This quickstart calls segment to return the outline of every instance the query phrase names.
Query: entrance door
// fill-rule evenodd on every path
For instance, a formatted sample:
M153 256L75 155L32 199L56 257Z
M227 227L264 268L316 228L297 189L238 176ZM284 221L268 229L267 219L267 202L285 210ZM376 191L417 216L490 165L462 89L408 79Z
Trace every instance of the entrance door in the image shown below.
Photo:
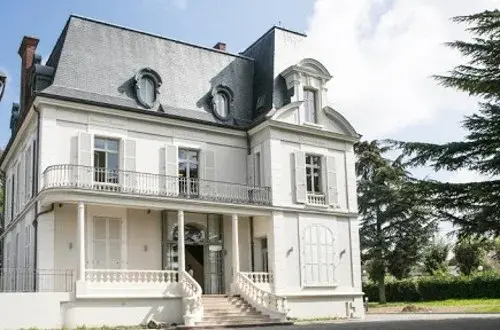
M193 278L199 283L202 288L204 293L206 291L204 285L204 250L203 245L185 245L185 251L186 261L185 259L186 266L186 270L191 273Z

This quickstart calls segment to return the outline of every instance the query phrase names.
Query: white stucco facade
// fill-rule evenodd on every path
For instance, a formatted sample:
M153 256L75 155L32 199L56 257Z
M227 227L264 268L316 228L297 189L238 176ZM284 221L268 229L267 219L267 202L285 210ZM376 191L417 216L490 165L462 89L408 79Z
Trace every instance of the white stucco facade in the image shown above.
M326 85L331 76L320 63L305 56L303 36L276 29L274 39L273 78L284 80L290 99L286 105L272 108L265 116L246 128L217 125L170 116L151 115L148 111L129 111L115 107L37 95L12 140L0 166L6 177L6 230L2 235L4 272L0 285L4 291L27 293L0 293L0 306L7 305L7 298L34 311L46 299L47 327L62 327L145 324L152 319L163 322L192 324L203 319L202 294L239 295L261 312L280 319L329 317L362 318L364 314L361 275L353 145L360 137L345 119L328 105ZM29 318L17 327L41 327L39 318ZM17 323L0 321L0 328L8 328Z

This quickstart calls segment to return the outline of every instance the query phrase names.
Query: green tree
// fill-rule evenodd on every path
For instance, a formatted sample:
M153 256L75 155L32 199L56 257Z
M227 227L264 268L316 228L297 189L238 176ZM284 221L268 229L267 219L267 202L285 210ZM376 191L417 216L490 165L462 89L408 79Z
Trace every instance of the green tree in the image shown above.
M439 273L444 273L448 271L448 265L447 260L448 254L450 250L450 246L442 241L436 241L427 248L424 255L424 260L423 262L424 270L427 274L432 275Z
M500 237L500 180L494 178L500 174L500 10L492 10L467 16L455 17L454 21L465 25L473 37L472 41L461 41L449 42L449 46L457 50L468 59L468 63L458 66L447 75L434 76L441 85L467 92L471 95L483 99L479 106L479 112L465 118L463 126L468 132L465 140L441 144L414 142L391 142L402 148L404 156L408 157L408 163L415 166L428 165L437 170L454 170L463 169L475 171L490 177L490 181L461 183L444 183L432 181L422 183L421 188L430 196L429 201L438 211L440 216L458 225L460 238L475 234Z
M379 301L385 304L385 277L387 270L399 277L407 276L418 259L419 253L427 243L436 230L436 226L427 208L421 206L419 193L414 187L412 178L398 159L391 161L382 155L389 150L384 147L380 147L376 140L372 142L361 142L354 146L357 158L356 167L359 211L361 218L360 236L363 262L367 264L367 268L370 278L378 284L379 290Z
M454 248L455 259L458 267L461 273L468 276L478 269L479 266L483 266L487 247L484 242L476 239L470 238L466 238L456 244Z

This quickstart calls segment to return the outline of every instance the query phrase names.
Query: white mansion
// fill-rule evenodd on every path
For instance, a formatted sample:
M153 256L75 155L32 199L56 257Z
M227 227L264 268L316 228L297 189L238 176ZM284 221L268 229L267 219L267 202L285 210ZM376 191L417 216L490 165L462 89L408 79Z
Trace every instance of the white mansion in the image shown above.
M333 77L316 59L304 57L306 36L274 26L241 54L229 54L223 43L207 48L78 16L70 17L45 65L36 53L38 39L25 36L18 51L22 61L20 103L13 105L10 127L13 133L0 161L6 193L3 232L0 237L3 251L0 275L0 328L44 328L109 325L132 325L154 321L180 324L277 323L296 318L340 317L344 318L363 317L358 226L353 145L360 137L342 115L328 105L326 83Z

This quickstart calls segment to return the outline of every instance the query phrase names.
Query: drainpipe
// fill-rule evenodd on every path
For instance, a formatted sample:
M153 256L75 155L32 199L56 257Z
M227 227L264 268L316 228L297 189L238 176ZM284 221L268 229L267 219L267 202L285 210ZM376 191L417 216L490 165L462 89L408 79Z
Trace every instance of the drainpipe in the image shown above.
M2 182L2 186L4 190L3 198L2 203L3 207L1 220L2 222L0 225L0 236L5 230L5 215L6 211L5 207L6 203L6 193L5 195L6 187L6 174L5 172L0 170L0 179ZM1 253L0 254L0 260L2 260L2 266L1 264L0 271L1 272L1 270L6 267L3 264L4 258L3 260L4 248L4 238L3 236L0 240L1 247L0 248ZM2 274L0 273L0 278Z
M251 269L253 273L255 271L255 267L254 248L254 217L252 216L249 218L250 222L250 239L251 251L250 249L251 255Z

